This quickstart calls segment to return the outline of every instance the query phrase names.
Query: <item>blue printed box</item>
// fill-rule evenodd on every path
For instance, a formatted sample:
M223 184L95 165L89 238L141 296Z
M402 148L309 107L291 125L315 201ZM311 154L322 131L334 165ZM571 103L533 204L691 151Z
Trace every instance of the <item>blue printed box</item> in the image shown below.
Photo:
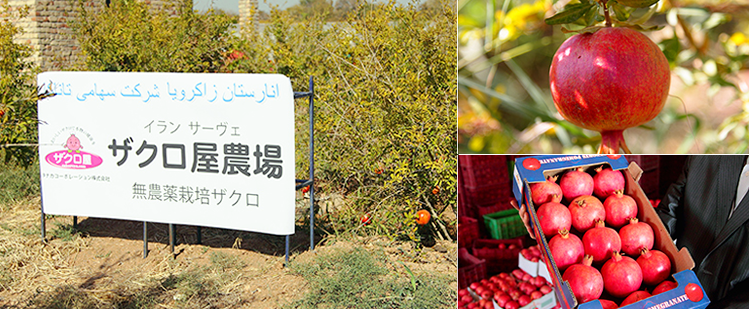
M535 209L530 197L530 184L545 181L547 177L560 175L568 170L581 167L587 169L604 165L623 172L625 179L625 194L631 196L637 203L639 221L648 223L654 229L655 239L654 248L664 252L670 259L675 272L673 276L677 283L678 287L621 308L630 309L705 309L710 302L693 271L694 261L686 248L678 250L663 224L637 182L643 171L634 163L630 165L622 155L562 155L560 156L536 156L516 158L513 180L513 193L519 205L532 205L527 209L530 215L533 234L542 246L542 253L546 258L548 269L555 288L555 293L561 308L598 309L602 308L597 300L581 304L578 304L567 282L562 282L560 273L550 253L547 240L543 235Z

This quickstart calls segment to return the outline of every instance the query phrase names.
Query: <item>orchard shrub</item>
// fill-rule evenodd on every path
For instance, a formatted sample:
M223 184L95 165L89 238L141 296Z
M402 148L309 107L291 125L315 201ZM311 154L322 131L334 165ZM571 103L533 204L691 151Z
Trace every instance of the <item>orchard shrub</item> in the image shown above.
M27 58L31 55L31 48L25 44L17 43L16 40L23 30L14 25L14 21L24 18L28 13L28 7L11 7L7 0L3 0L0 4L0 158L6 163L12 161L23 166L28 166L35 160L37 153L37 148L31 145L35 144L37 139L37 121L36 104L38 97L35 82L35 75L38 70Z
M327 218L334 232L374 233L414 239L436 232L432 229L454 224L455 203L456 166L455 108L456 104L455 3L444 1L428 10L423 10L414 5L378 4L360 3L344 22L327 23L318 17L297 21L291 20L286 12L273 11L263 34L250 31L245 34L247 55L263 55L258 46L270 48L270 58L234 62L227 70L238 72L277 72L290 76L296 89L306 92L308 76L315 76L316 107L316 160L318 188L325 193L344 193L349 206ZM437 223L419 231L415 222L415 213L420 209L429 209ZM306 131L297 137L298 158L303 158L306 150ZM299 178L303 178L308 168L306 160L298 163ZM299 108L299 125L306 123L306 108ZM362 225L360 217L371 213L372 224Z

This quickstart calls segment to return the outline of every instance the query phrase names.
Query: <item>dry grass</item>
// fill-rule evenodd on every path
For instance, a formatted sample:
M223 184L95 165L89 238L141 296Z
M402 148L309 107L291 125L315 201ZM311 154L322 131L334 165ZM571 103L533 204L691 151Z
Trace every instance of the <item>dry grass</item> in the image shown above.
M294 270L282 267L281 242L272 236L215 229L204 229L203 240L212 246L194 245L190 228L181 226L177 258L173 258L166 244L166 225L149 226L151 240L148 259L141 259L142 245L132 227L139 223L99 219L82 219L78 230L71 229L69 217L47 216L47 243L41 242L39 216L40 202L39 197L0 203L0 308L263 308L335 306L330 299L318 300L310 299L308 292L321 281L332 286L349 285L354 291L360 284L346 283L340 269L328 268L322 273L330 273L326 277L344 281L332 281L301 270L313 265L327 265L325 260L330 254L344 260L368 260L363 250L372 251L376 260L389 261L378 265L385 274L377 281L386 284L377 286L379 298L388 299L394 297L406 300L439 298L436 308L453 306L456 284L450 277L458 270L448 259L456 250L453 243L446 253L427 253L413 248L413 244L374 240L359 240L352 242L344 240L322 241L314 253L301 249L292 255L292 264L300 265ZM306 246L306 235L299 234L296 246ZM340 250L353 253L349 257L334 254ZM395 306L420 307L412 301ZM404 265L414 270L415 277L406 273ZM101 229L116 229L109 234L101 235ZM411 276L419 287L412 289ZM367 262L361 273L367 275ZM396 304L390 300L387 305Z
M136 308L151 307L158 304L176 308L201 308L216 306L223 307L240 305L243 301L239 298L243 275L237 271L245 266L234 256L218 252L211 252L211 265L187 266L168 255L159 256L156 265L147 271L113 271L109 269L89 271L71 267L69 258L87 247L89 238L71 232L71 228L61 223L63 218L51 216L47 219L49 240L47 244L41 241L39 218L39 198L4 204L0 209L0 255L0 307L63 308ZM12 297L14 302L5 299Z

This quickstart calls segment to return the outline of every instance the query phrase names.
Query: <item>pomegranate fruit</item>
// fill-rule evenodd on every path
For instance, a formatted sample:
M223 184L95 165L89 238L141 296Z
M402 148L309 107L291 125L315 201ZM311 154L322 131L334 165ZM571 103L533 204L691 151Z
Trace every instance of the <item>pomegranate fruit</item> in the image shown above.
M603 309L615 309L620 307L614 302L610 300L603 299L599 299L599 301Z
M570 212L572 221L572 226L581 233L583 233L595 226L595 222L599 220L605 220L606 216L604 207L598 198L588 195L584 195L576 198L571 202L568 208Z
M557 176L551 176L553 177L548 177L546 181L532 184L530 186L532 202L536 205L541 205L549 202L553 202L560 203L563 197L561 188L556 182Z
M547 238L557 234L562 229L569 230L571 226L571 216L567 207L559 203L550 202L542 205L539 208L536 212L543 232Z
M511 301L511 297L510 296L506 294L502 294L494 298L494 299L497 303L499 306L504 307L505 304L509 301Z
M621 250L621 241L618 233L614 230L605 226L603 221L599 220L594 228L588 230L583 236L582 240L585 254L593 256L593 262L602 262L612 257L613 253Z
M614 297L623 298L635 291L639 289L642 283L642 272L638 263L630 257L623 256L618 252L614 252L613 256L605 263L601 269L605 290Z
M641 250L644 248L649 250L653 248L654 242L654 233L652 227L648 224L644 222L638 222L638 218L630 218L630 224L626 225L618 232L621 239L622 251L628 255L635 257L639 256Z
M671 269L671 263L669 258L662 252L658 250L654 250L642 249L640 257L635 261L640 265L643 275L643 282L647 285L654 286L659 284L669 277Z
M597 31L577 34L566 40L557 51L553 58L550 68L550 88L555 106L563 118L580 127L600 132L603 138L598 153L617 153L621 147L626 153L630 153L623 138L623 131L628 128L638 126L649 121L659 114L665 103L670 88L670 71L668 62L661 49L646 36L639 32L625 27L606 27Z
M596 170L597 173L593 176L594 184L594 194L602 199L606 198L615 192L620 190L624 190L625 181L623 176L620 171L615 171L610 168L597 167Z
M657 286L653 289L652 294L653 295L659 294L668 291L677 287L678 285L679 284L673 281L663 281Z
M531 301L531 299L529 295L523 295L519 297L517 301L520 307L522 307L528 305Z
M560 181L560 186L564 197L567 201L571 201L579 196L586 195L592 195L594 184L592 176L591 176L585 172L583 167L566 172L562 177Z
M568 267L574 264L581 263L584 256L584 251L583 244L579 237L573 234L569 234L567 230L561 229L558 235L554 236L548 243L550 251L559 270L563 272Z
M647 298L653 295L651 295L651 294L646 291L635 291L627 297L624 300L621 305L622 307L639 301Z
M568 282L579 304L580 303L584 303L599 298L604 290L604 283L602 275L598 270L591 266L593 259L590 255L584 257L582 264L576 264L569 267L564 273L562 277L563 280Z
M618 190L604 200L603 204L606 214L606 224L614 228L620 228L626 224L630 218L634 218L637 217L638 211L637 205L633 198L627 195L624 195L622 190Z

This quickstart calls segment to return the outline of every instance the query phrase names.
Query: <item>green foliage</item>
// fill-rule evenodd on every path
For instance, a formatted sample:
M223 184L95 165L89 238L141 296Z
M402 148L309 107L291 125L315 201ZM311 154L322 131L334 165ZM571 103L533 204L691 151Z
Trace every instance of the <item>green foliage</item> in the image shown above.
M113 1L109 9L98 12L81 5L80 13L83 17L73 26L84 56L80 68L91 70L249 73L279 73L289 77L296 91L307 91L309 78L315 77L315 131L316 191L325 195L340 193L346 196L347 207L334 216L321 218L322 227L330 233L383 234L396 238L421 239L414 220L414 213L423 207L432 210L432 217L441 224L441 214L448 209L455 213L456 154L455 141L455 49L455 11L454 4L447 0L432 0L420 6L359 2L346 4L347 16L342 22L330 22L330 15L319 12L299 17L292 11L273 10L262 32L252 24L237 35L230 30L236 23L236 19L212 12L202 14L183 9L183 2L177 2L154 13L141 1ZM306 178L308 143L308 104L300 100L296 108L296 150L298 178ZM362 227L358 217L369 212L374 218L372 226ZM315 6L325 0L309 0L300 5Z
M31 47L15 41L22 32L21 28L12 23L17 20L25 17L28 13L28 7L16 8L11 8L7 0L3 0L0 4L0 159L7 163L14 159L23 166L29 166L34 160L38 151L35 147L21 146L26 144L35 143L37 136L37 121L36 104L38 96L35 84L35 76L38 69L27 59L31 54Z
M288 307L295 308L451 308L455 306L454 300L457 296L457 291L449 286L449 278L425 274L415 274L402 264L393 264L382 254L374 254L358 248L350 250L340 250L327 254L318 256L313 262L298 264L292 262L291 267L293 272L305 278L309 283L311 289L303 298L292 303Z
M340 192L346 195L352 206L326 219L335 233L382 234L419 240L413 215L419 209L433 206L436 219L448 207L455 208L456 153L454 136L455 102L455 50L444 47L454 44L454 9L449 1L443 1L440 9L421 10L413 5L399 6L394 3L380 4L360 3L345 22L327 23L322 15L296 22L289 12L273 11L263 34L249 32L237 46L247 56L228 65L227 70L233 72L278 72L291 77L295 89L306 90L309 75L315 77L315 134L317 188L324 193ZM297 131L297 158L306 157L307 146L306 131ZM297 110L299 127L307 122L306 103ZM373 225L362 227L359 218L366 213L372 213ZM307 172L307 162L299 162L296 170ZM431 193L436 186L440 193Z
M0 204L5 204L18 201L39 195L40 191L39 179L40 175L38 164L31 164L27 167L23 167L16 164L0 162Z
M185 0L177 0L162 8L155 10L143 1L114 0L108 9L98 11L86 7L83 1L79 2L79 18L72 24L83 55L83 63L79 65L81 69L96 71L183 72L218 72L225 62L225 56L229 53L232 36L229 30L232 25L236 23L236 18L210 10L204 13L193 12L189 6L193 2Z

